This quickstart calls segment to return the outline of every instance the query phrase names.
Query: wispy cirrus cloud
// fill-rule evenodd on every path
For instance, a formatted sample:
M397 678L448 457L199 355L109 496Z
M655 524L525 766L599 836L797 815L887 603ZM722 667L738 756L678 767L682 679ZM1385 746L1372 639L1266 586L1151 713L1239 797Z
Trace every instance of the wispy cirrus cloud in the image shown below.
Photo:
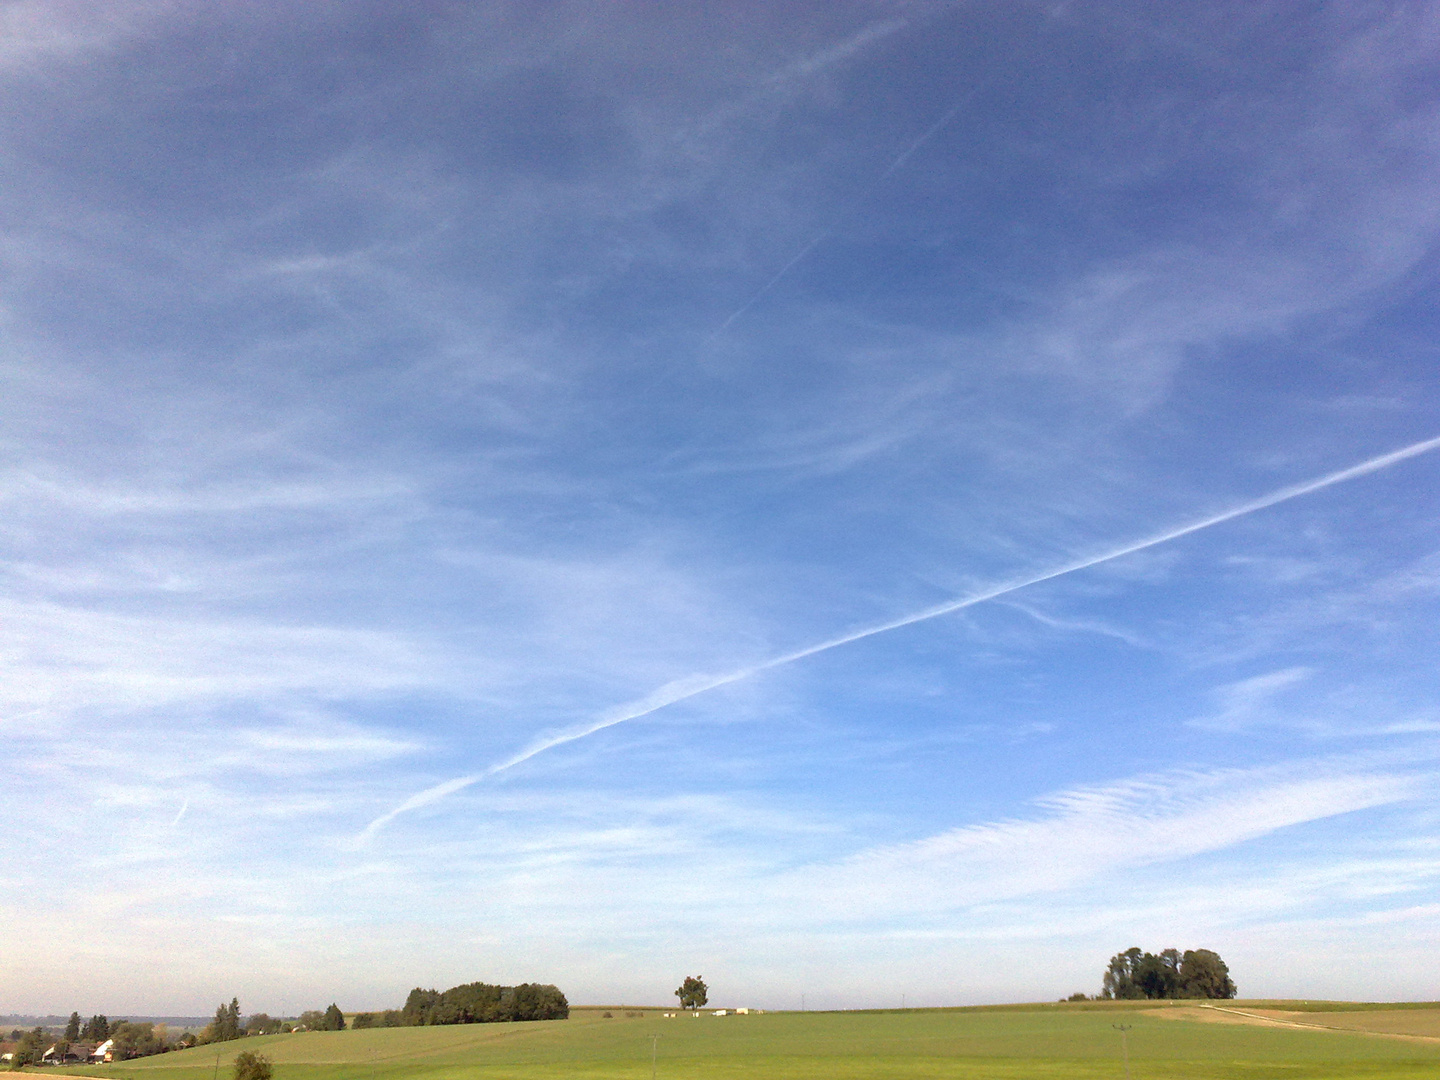
M1223 729L1241 729L1252 724L1264 722L1268 715L1271 702L1288 689L1306 681L1313 673L1310 669L1296 666L1253 676L1218 688L1216 694L1221 709L1216 715L1195 722L1205 726Z
M368 693L420 684L420 649L399 635L339 627L267 625L244 619L218 620L173 619L105 613L47 603L11 603L3 604L7 659L3 705L12 718L17 713L67 714L76 708L142 708L183 701L221 700L301 689L322 694Z
M826 913L831 918L884 918L887 911L944 911L1073 888L1125 868L1179 860L1229 848L1285 828L1325 818L1400 802L1417 794L1434 781L1400 772L1331 768L1270 769L1141 777L1119 783L1056 793L1039 801L1048 816L958 828L923 840L862 853L832 867L801 871L795 880L810 898L812 914Z
M59 62L82 60L96 53L117 51L180 10L179 5L170 3L152 4L109 2L100 5L43 3L21 0L6 5L0 12L0 69L24 73L42 71Z

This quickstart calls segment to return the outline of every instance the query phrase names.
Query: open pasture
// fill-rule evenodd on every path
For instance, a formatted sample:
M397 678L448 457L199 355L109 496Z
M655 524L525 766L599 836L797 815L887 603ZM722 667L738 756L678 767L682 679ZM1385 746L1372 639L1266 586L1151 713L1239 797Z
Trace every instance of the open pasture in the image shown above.
M226 1076L235 1054L245 1048L271 1057L277 1080L549 1080L576 1078L643 1080L651 1074L651 1035L659 1035L655 1076L664 1078L811 1080L973 1078L1028 1080L1087 1080L1122 1076L1120 1034L1111 1025L1126 1023L1133 1080L1339 1080L1345 1078L1412 1080L1440 1077L1440 1041L1386 1037L1355 1032L1192 1021L1162 1014L1173 1010L1116 1003L1100 1007L1063 1006L822 1013L768 1013L764 1015L663 1019L654 1011L627 1018L619 1008L610 1020L593 1010L578 1010L566 1021L311 1033L255 1038L109 1066L68 1071L118 1080L210 1080ZM1433 1023L1440 1009L1342 1013L1376 1022L1402 1012L1414 1023ZM1307 1017L1327 1024L1329 1013L1307 1013Z

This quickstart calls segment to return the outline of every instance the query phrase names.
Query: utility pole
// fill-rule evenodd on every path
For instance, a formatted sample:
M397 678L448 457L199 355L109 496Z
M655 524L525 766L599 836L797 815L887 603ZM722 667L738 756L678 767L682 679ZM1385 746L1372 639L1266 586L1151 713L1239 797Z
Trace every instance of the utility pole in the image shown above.
M802 992L802 1012L806 1011L805 1010L805 996Z
M1125 1080L1130 1080L1130 1072L1128 1062L1128 1046L1127 1033L1134 1025L1112 1024L1112 1027L1121 1032L1122 1040L1122 1052L1124 1063L1124 1072Z

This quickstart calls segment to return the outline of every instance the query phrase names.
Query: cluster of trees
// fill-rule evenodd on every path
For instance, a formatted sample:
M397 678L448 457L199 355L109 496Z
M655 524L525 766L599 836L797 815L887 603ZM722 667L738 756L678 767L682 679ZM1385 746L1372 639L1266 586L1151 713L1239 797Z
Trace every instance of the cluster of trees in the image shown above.
M700 976L691 976L685 978L681 985L674 993L679 998L682 1009L698 1009L704 1006L708 1000L708 987Z
M564 994L554 985L526 983L511 987L476 982L454 987L443 992L418 988L411 991L400 1013L403 1026L436 1025L562 1019L568 1018L568 1002Z
M50 1044L50 1038L42 1027L36 1027L31 1031L26 1032L18 1029L11 1032L11 1039L16 1043L11 1064L11 1069L19 1069L27 1065L39 1062L44 1051Z
M347 1028L344 1016L338 1005L332 1002L325 1010L307 1010L301 1013L296 1026L311 1031L339 1031Z
M294 1025L272 1017L262 1012L250 1015L245 1022L244 1034L248 1036L277 1034L289 1030L293 1030Z
M244 1036L246 1032L241 1023L238 999L233 997L228 1006L223 1003L217 1007L213 1021L202 1030L199 1037L200 1043L215 1043L235 1040Z
M172 1039L166 1024L138 1022L121 1022L112 1026L109 1037L113 1040L113 1050L116 1059L145 1056L166 1052L177 1047L177 1041Z
M83 1022L78 1012L72 1012L64 1029L62 1040L69 1042L85 1041L90 1042L102 1042L111 1036L111 1025L105 1014L98 1014ZM12 1032L12 1040L18 1039L23 1033L18 1031ZM37 1031L44 1030L37 1027Z
M213 1021L201 1031L195 1041L200 1044L226 1042L249 1036L274 1034L299 1030L343 1030L346 1026L344 1015L334 1002L325 1010L307 1010L294 1022L274 1018L263 1012L252 1014L242 1022L238 999L232 998L231 1003L218 1006Z
M1172 948L1153 954L1134 947L1112 957L1102 980L1101 999L1227 999L1236 997L1237 989L1230 977L1228 967L1218 954L1208 949L1186 950L1183 954Z
M70 1042L85 1041L102 1042L110 1037L111 1031L108 1019L104 1014L97 1014L82 1023L78 1012L72 1012L64 1033L64 1038Z

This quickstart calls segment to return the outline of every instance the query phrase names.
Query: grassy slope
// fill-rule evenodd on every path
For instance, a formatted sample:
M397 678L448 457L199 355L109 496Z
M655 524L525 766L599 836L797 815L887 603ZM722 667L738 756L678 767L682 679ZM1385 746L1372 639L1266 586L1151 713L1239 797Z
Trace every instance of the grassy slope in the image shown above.
M1134 1080L1302 1080L1352 1077L1415 1080L1440 1076L1440 1043L1405 1042L1355 1034L1166 1021L1142 1008L1109 1007L1103 1009L1063 1007L892 1012L772 1013L760 1016L666 1020L651 1012L642 1018L602 1019L592 1012L576 1013L570 1021L315 1033L257 1038L219 1048L221 1076L241 1048L267 1054L275 1062L276 1080L546 1080L562 1077L642 1080L650 1074L650 1034L660 1034L659 1078L842 1080L865 1078L1010 1078L1032 1080L1083 1080L1120 1075L1120 1040L1111 1023L1126 1022ZM122 1080L213 1080L216 1049L201 1048L77 1073Z

